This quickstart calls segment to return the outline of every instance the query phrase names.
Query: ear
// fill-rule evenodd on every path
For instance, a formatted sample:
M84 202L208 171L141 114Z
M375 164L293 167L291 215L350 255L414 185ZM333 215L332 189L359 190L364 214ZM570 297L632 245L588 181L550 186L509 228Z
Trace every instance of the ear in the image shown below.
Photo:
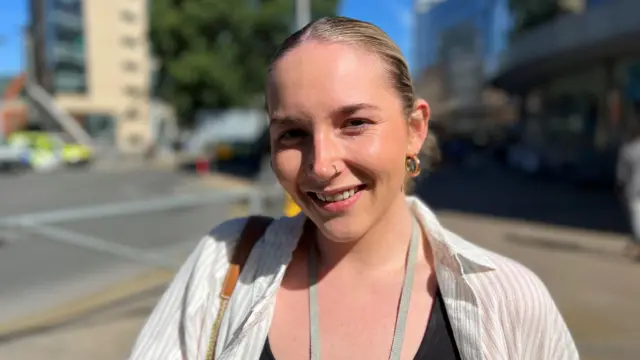
M418 154L420 151L428 134L428 128L430 117L430 109L428 104L424 99L419 99L415 102L413 110L408 120L409 130L409 141L407 150L408 154Z

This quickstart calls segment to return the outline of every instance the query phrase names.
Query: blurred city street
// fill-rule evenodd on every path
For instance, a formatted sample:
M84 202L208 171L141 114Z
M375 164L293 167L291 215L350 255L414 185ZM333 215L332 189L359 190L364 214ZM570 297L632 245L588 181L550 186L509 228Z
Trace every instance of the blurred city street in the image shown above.
M635 249L629 245L633 210L640 219L640 33L639 0L404 0L382 1L346 0L299 0L262 2L190 0L187 7L184 1L12 0L0 4L0 360L111 360L126 359L140 329L178 267L209 230L226 219L253 214L278 216L300 210L279 186L270 166L274 146L265 93L275 51L293 28L300 28L316 18L339 15L372 23L390 37L372 43L394 43L407 63L394 61L395 70L403 79L410 75L414 95L429 103L429 133L421 166L435 171L417 182L414 193L433 208L445 226L473 242L523 263L544 281L571 330L583 359L640 360L640 262L631 259Z
M0 222L15 220L15 215L20 215L22 219L40 219L46 223L44 229L28 229L17 226L0 226L0 323L45 309L102 289L115 282L134 277L153 267L156 260L136 262L136 256L148 254L158 255L157 266L166 266L170 270L179 264L204 234L212 227L232 215L237 202L215 202L217 195L236 185L155 168L122 170L64 171L48 174L28 174L0 177L0 186L3 196L0 208ZM130 214L131 204L141 208ZM198 201L205 196L214 200Z
M539 275L548 287L570 327L584 359L636 359L639 350L640 325L635 321L640 315L636 305L640 292L640 266L621 256L626 234L588 226L574 227L557 221L541 222L539 218L516 217L527 201L564 204L557 212L574 214L572 221L593 221L597 208L584 208L588 202L604 202L605 194L590 191L554 192L557 183L537 181L535 189L519 176L485 164L482 171L466 168L446 167L419 185L418 192L437 208L444 224L472 241L520 261ZM14 317L6 324L0 323L0 359L38 359L45 356L50 359L124 359L139 330L171 276L171 271L154 269L107 254L38 237L12 234L16 238L0 247L0 283L3 320L11 313L22 312L22 319ZM28 199L12 194L10 202L2 204L2 216L68 208L72 204L78 207L162 197L181 194L223 191L234 182L214 182L215 174L206 182L190 176L164 170L148 169L119 172L102 171L83 173L66 172L43 176L9 177L1 179L3 185L10 183L30 190L22 192ZM75 232L97 236L182 261L198 240L210 227L230 216L241 215L246 209L233 209L233 204L188 207L175 211L157 211L141 214L59 224ZM467 192L489 189L499 173L502 187L510 196L500 197L502 204L483 204L487 208L512 207L512 216L496 216L483 208L467 209L457 200L455 179L469 179L469 171L477 173L472 184L468 184ZM537 191L547 191L557 196L536 196Z

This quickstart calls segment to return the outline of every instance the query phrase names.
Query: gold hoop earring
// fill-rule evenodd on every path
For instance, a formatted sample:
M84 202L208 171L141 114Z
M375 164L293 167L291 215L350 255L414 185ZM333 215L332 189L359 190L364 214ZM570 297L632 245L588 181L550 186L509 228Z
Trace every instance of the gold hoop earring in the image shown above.
M420 161L417 155L408 155L405 160L405 169L407 173L410 177L417 177L420 173L421 172Z

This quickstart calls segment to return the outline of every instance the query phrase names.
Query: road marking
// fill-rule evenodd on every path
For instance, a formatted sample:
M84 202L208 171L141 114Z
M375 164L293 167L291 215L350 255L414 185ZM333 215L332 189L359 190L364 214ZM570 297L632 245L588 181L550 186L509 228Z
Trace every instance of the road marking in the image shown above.
M168 284L174 276L174 272L163 270L155 270L118 283L108 287L101 291L57 305L45 310L0 324L0 340L22 333L59 326L87 315L95 311L126 300L136 295Z
M262 198L281 195L282 190L276 187L260 188L245 188L228 189L217 191L209 191L200 193L184 194L141 201L123 202L51 211L31 213L0 218L0 226L19 226L25 224L51 224L100 218L111 216L123 216L163 211L198 205L209 205L217 203L234 203L255 197Z
M60 242L90 249L102 253L106 253L152 267L163 269L174 270L178 268L180 264L178 264L166 257L156 254L149 250L135 248L111 241L51 226L35 224L22 227L25 231L34 233L51 239Z

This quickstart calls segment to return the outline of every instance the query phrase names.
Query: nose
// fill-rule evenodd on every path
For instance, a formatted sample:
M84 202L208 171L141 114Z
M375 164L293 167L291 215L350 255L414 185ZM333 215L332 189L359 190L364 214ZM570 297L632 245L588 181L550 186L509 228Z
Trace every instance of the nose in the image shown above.
M310 149L308 149L307 164L308 174L318 181L325 182L331 180L337 173L336 161L339 153L339 147L332 135L325 133L316 133L313 137L313 141L310 145Z

